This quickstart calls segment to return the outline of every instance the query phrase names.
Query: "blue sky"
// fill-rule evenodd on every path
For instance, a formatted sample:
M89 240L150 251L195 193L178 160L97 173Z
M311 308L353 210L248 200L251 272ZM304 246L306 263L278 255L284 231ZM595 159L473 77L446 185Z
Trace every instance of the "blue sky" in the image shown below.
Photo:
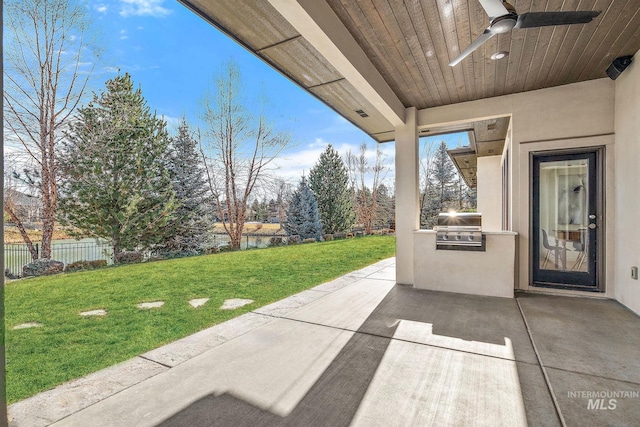
M309 170L329 142L342 154L349 148L356 150L362 142L366 142L373 154L375 143L370 137L206 22L177 2L160 0L121 0L93 1L89 2L90 12L99 35L99 42L105 50L95 77L95 90L103 89L105 81L120 72L128 72L136 84L140 86L149 106L165 118L173 128L184 114L191 125L197 126L200 100L225 62L232 58L240 67L247 95L264 93L269 100L272 120L278 128L291 131L294 145L284 153L279 174L295 182L305 170ZM386 144L381 147L389 155L388 160L392 162L393 144Z
M375 155L376 142L325 105L240 46L175 0L87 0L88 11L96 37L96 45L104 52L94 70L91 90L98 92L104 88L104 83L119 73L129 73L136 85L140 86L149 106L166 119L171 130L175 129L183 114L193 128L197 127L201 98L225 63L231 59L239 65L247 95L257 95L263 93L269 101L270 117L276 128L291 131L293 145L280 155L278 175L295 184L314 164L329 142L343 155L349 150L358 151L361 143L366 142L371 157ZM389 166L386 183L393 186L393 165L394 143L380 144ZM458 136L450 136L447 143L453 147L459 145ZM5 145L5 153L12 148Z
M118 71L130 73L135 83L140 85L149 105L164 117L173 128L184 114L191 125L197 126L200 99L225 61L232 59L239 64L248 95L264 92L271 105L272 119L279 128L291 130L294 145L283 154L279 174L293 182L297 181L303 172L311 168L329 142L343 155L349 148L356 151L362 142L367 143L371 155L375 152L376 142L332 110L260 60L176 1L154 0L118 0L98 1L90 0L90 13L100 33L100 40L104 45L105 53L97 80L102 87L105 80L115 75ZM381 145L391 168L388 179L393 180L393 142ZM450 136L447 143L454 148L459 144L459 136Z

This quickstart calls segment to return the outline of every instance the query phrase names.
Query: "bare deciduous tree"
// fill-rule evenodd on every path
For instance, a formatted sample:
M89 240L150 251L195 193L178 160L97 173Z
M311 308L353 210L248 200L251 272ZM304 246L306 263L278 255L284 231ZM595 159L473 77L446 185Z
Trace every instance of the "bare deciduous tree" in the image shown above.
M366 143L361 143L359 154L354 154L350 149L346 154L346 162L353 191L355 209L357 222L363 226L366 234L371 234L375 221L378 210L378 203L379 199L378 194L381 182L383 181L389 169L385 162L385 157L378 146L372 164L368 157ZM369 179L371 183L371 188L367 187L366 183Z
M16 226L28 249L33 259L38 258L38 251L28 235L24 222L29 219L20 205L21 203L21 198L25 197L30 198L30 195L25 194L19 190L24 189L16 175L15 168L5 167L4 172L3 202L4 210L12 223ZM20 162L15 153L5 155L4 161L17 166Z
M256 115L250 111L243 96L241 76L237 64L230 62L223 66L223 70L216 80L213 90L204 97L202 117L205 126L202 153L206 163L209 186L216 201L218 216L231 240L231 248L239 249L252 192L269 180L274 160L290 141L290 135L286 132L276 132L269 122L262 108Z
M274 181L275 207L280 229L282 229L286 220L286 215L292 194L293 190L291 185L282 178L276 178Z
M435 151L435 139L431 138L426 138L421 141L419 166L420 170L420 209L421 217L426 208L428 199L431 189L431 178L433 166L433 158Z
M96 51L90 49L89 27L85 5L69 0L12 0L4 2L4 121L6 142L23 147L35 169L24 181L35 186L42 201L42 258L49 258L58 200L56 150L86 89L95 64ZM9 203L4 210L20 223L20 219ZM24 234L23 239L29 245L31 240Z

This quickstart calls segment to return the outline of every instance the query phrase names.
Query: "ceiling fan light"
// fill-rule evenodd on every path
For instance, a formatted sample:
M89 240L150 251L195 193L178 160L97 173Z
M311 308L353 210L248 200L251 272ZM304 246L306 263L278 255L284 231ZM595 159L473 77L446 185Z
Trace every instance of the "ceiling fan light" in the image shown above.
M508 56L509 54L509 52L505 51L500 51L491 55L491 60L499 60L504 58Z
M490 26L491 30L494 34L503 34L508 32L512 30L516 26L517 22L517 15L508 14L504 16L498 17L493 19Z

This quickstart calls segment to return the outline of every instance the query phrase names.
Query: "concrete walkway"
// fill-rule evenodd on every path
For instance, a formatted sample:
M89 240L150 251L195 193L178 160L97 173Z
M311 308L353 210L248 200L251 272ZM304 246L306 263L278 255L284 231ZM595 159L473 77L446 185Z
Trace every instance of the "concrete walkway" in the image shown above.
M522 294L517 300L425 291L395 285L395 262L389 259L303 292L112 367L10 406L12 426L321 426L484 426L567 425L571 426L636 425L640 417L640 319L613 301ZM590 396L581 392L604 393L606 408L595 409ZM613 410L606 392L625 392L625 397L617 397Z

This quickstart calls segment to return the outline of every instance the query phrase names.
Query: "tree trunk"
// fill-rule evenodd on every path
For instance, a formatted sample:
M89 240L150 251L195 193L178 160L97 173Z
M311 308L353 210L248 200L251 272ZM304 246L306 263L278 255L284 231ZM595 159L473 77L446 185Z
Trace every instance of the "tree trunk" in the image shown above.
M38 252L35 248L21 220L17 217L15 213L10 207L5 205L4 210L11 218L12 222L16 225L30 253L33 260L37 260L39 256L38 257Z
M56 179L56 152L59 139L63 137L66 127L73 119L73 113L81 101L97 58L98 50L85 36L91 33L84 4L75 2L24 0L5 3L4 13L4 29L10 42L5 45L5 70L10 69L12 78L5 78L4 97L4 125L21 145L37 170L28 172L25 183L37 189L42 202L43 219L42 238L42 258L50 258L56 211L58 205ZM84 69L84 64L91 64L89 69ZM29 247L30 243L25 237L25 242Z
M119 260L121 259L120 255L122 252L122 250L120 249L118 244L114 244L112 247L113 251L113 261L114 265L117 264L119 264Z

